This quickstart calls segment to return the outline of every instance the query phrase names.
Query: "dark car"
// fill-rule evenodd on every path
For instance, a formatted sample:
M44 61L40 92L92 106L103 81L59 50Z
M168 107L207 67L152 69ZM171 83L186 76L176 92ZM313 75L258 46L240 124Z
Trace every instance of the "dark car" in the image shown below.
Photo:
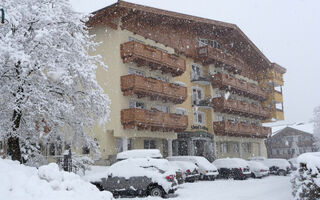
M244 160L239 158L224 158L220 159L217 159L212 163L218 168L219 172L219 178L231 178L239 180L243 180L248 178L251 176L251 172L248 164L247 161Z
M113 193L114 196L118 196L135 195L143 196L147 195L163 197L167 194L174 193L177 188L177 184L175 176L175 172L172 168L168 161L164 159L140 158L134 159L129 159L117 162L111 166L108 170L107 177L101 179L101 183L94 183L95 185L99 185L100 189L107 190Z
M291 173L291 168L290 164L287 160L283 159L267 159L260 161L269 168L270 174L278 175L281 176L285 176L290 173Z

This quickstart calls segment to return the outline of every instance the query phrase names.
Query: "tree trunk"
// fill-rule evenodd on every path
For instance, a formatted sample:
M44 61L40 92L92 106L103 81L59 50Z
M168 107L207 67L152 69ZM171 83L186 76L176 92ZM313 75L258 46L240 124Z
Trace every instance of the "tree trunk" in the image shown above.
M16 160L20 162L22 162L21 155L19 140L19 138L15 136L13 135L15 134L10 134L9 138L8 139L8 153L11 157L12 160ZM12 119L14 123L12 128L14 133L20 126L20 123L22 115L20 111L14 110L13 117Z
M20 148L19 139L18 137L14 137L12 136L8 138L8 154L10 155L12 160L16 160L20 162L21 162L21 153Z

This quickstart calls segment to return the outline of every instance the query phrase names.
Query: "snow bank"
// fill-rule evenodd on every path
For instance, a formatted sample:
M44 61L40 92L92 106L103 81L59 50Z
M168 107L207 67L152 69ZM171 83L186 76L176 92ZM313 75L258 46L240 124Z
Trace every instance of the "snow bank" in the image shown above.
M117 156L117 160L122 160L130 158L162 158L162 155L158 149L147 149L149 150L141 149L137 149L135 150L130 150L118 153Z
M59 171L58 167L54 162L48 165L42 166L38 169L37 168L24 166L17 162L0 158L0 175L1 179L0 188L0 199L7 200L45 200L68 200L72 199L83 200L104 200L113 199L111 193L106 191L101 192L93 185L84 181L77 174Z
M314 173L319 173L320 171L320 152L315 152L311 153L305 153L300 155L297 159L298 163L302 163L306 164L306 167Z

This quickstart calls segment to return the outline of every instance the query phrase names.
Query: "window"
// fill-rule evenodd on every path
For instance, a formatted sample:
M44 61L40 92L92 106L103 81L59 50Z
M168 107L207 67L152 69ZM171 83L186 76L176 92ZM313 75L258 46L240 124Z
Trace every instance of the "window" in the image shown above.
M199 102L199 101L204 99L203 90L202 88L194 87L193 86L192 93L192 97L193 105L197 105Z
M208 39L199 38L199 47L200 47L208 45Z
M245 153L251 153L251 143L242 143L242 148Z
M185 115L186 115L186 110L183 108L176 108L176 114Z
M202 76L202 66L198 64L194 63L192 64L191 77L192 80L197 79Z
M0 150L4 149L3 148L3 144L1 140L0 142Z
M129 73L130 74L134 74L142 76L145 76L145 72L132 68L129 68L128 74Z
M117 149L117 153L124 151L123 150L122 139L120 138L116 138Z
M205 122L204 113L199 111L195 111L197 112L194 112L194 123L197 124L204 124Z
M208 45L214 48L218 48L221 49L222 47L220 43L215 40L210 40L202 38L199 38L199 47L205 46Z
M55 146L52 142L49 147L49 154L50 156L54 156L55 154Z
M156 149L156 144L155 140L144 140L144 149Z
M156 105L155 108L159 111L163 112L168 113L170 112L170 108L168 106L160 105Z
M280 155L280 152L277 148L276 152L277 150L277 155Z
M220 145L220 150L222 154L227 153L228 153L228 143L226 142L221 142Z
M217 115L216 121L219 121L217 122L222 121L224 120L224 117L221 115Z
M158 80L164 81L165 82L169 82L169 80L168 76L165 76L157 75L154 77Z
M129 108L137 108L144 109L145 107L145 106L144 102L137 101L133 100L130 100L129 104Z
M232 146L233 147L233 151L234 153L238 153L239 151L239 144L237 143L233 143Z

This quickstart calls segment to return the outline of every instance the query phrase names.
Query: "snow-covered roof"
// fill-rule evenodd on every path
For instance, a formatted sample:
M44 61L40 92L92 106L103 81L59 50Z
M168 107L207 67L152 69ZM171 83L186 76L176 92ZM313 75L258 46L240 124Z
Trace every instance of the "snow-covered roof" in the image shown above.
M311 122L301 123L283 124L283 122L276 122L274 123L264 123L263 125L267 127L271 127L272 129L272 135L274 135L281 131L282 130L287 127L293 128L298 130L312 134L313 134L313 129L314 123Z
M158 149L138 149L134 150L130 150L118 153L117 156L117 160L121 160L131 158L162 158L162 155Z

